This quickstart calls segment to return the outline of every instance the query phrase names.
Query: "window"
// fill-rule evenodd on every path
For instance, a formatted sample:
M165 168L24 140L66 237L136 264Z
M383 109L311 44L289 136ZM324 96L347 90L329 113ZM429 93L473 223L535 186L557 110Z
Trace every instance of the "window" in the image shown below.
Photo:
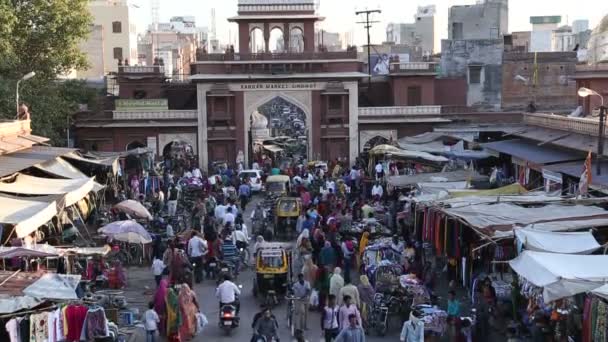
M123 58L123 53L122 48L118 47L115 47L113 50L113 58L115 59L122 60Z
M481 74L482 66L469 66L469 84L477 84L481 83Z
M407 89L407 105L410 106L418 106L422 105L422 94L421 87L419 86L409 86Z
M112 22L112 32L115 33L121 33L122 31L122 26L120 21L114 21L116 22Z
M147 97L147 93L145 90L139 89L135 89L133 93L133 98L136 99L144 99Z
M342 100L340 96L338 95L330 95L329 98L328 110L341 110L342 108Z
M464 39L463 36L463 23L459 22L455 22L453 23L452 24L452 39L455 40L460 40Z

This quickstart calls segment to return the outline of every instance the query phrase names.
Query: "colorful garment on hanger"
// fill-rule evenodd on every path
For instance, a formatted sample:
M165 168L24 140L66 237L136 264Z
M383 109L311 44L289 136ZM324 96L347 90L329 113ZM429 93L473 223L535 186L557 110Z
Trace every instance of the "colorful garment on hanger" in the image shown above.
M80 341L81 334L86 316L88 311L87 307L83 305L68 305L65 310L65 324L64 324L66 336L66 341L69 342Z
M30 315L30 341L32 342L47 341L49 335L48 332L48 325L47 321L48 317L48 313L44 312L42 313L34 314Z
M81 340L92 340L98 337L104 337L109 335L109 331L108 324L105 313L104 309L101 307L96 307L88 310L85 319L81 333Z

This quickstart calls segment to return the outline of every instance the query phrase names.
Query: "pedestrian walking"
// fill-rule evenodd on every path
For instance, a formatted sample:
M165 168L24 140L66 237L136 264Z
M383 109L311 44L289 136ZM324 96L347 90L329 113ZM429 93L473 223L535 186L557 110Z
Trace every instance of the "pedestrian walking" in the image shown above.
M358 323L357 315L351 313L348 317L348 325L344 327L336 338L334 342L366 342L365 334L362 328Z
M295 305L295 328L300 329L307 330L307 316L309 303L309 299L311 292L311 286L309 282L304 280L304 276L301 272L298 276L298 281L292 286L293 293L296 298Z
M171 184L169 192L168 205L168 214L170 217L174 217L176 215L178 199L178 195L179 191L178 190L174 184Z
M341 289L344 285L344 280L342 276L341 275L341 268L337 267L334 270L333 274L330 279L330 285L329 294L331 294L337 297L339 294Z
M350 325L350 316L355 314L357 325L361 326L361 317L360 312L356 306L354 305L350 296L344 296L343 301L344 304L341 307L340 305L339 316L340 329L344 329Z
M146 342L155 342L156 336L158 333L158 324L160 323L160 319L158 315L154 309L155 303L153 302L149 302L148 307L149 308L144 314L144 322L146 333Z
M162 275L166 267L162 260L158 258L155 257L151 267L154 275L155 280L157 287L160 285L160 282L162 278Z
M330 342L338 336L339 332L339 308L336 303L336 297L333 295L329 295L327 305L323 308L321 322L321 327L325 341L326 342Z
M208 253L208 246L206 241L199 236L198 232L193 231L190 239L188 243L188 253L190 260L194 265L194 273L195 283L200 283L203 277L203 273L204 259Z

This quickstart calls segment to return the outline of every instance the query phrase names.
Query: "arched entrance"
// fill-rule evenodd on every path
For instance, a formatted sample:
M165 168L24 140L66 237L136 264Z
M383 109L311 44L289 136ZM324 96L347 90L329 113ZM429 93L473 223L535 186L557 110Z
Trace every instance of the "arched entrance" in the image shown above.
M366 152L370 150L376 146L389 143L389 141L387 138L380 136L375 136L367 141L364 146L363 148L363 152Z
M303 30L299 27L293 27L290 32L289 40L290 42L289 51L293 53L302 53L304 50L304 37Z
M252 53L261 53L265 52L265 44L263 31L260 27L255 27L250 31L249 50Z
M280 27L275 27L271 29L269 36L269 48L270 52L275 53L281 53L286 51L288 47L285 47L285 43L284 38L283 31Z
M193 148L189 142L181 140L175 140L163 146L162 155L165 158L170 157L174 159L178 159L185 158L188 156L193 157Z
M146 145L141 142L137 140L135 140L126 145L126 151L135 150L133 149L142 148L148 147Z
M308 129L306 123L306 114L302 108L282 97L278 96L266 102L257 108L251 115L250 145L250 155L252 155L254 160L261 161L265 156L271 158L275 166L284 166L290 164L298 164L308 159Z

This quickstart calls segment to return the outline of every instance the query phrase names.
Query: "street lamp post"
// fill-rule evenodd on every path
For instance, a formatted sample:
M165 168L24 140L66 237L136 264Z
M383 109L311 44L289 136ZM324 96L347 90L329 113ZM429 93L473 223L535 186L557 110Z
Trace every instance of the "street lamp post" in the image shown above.
M20 107L19 100L19 87L21 82L30 79L36 75L36 73L32 71L25 75L20 79L17 81L16 88L16 111L17 119L19 116L19 105Z
M604 98L600 94L593 90L585 87L581 87L578 91L578 96L585 98L589 96L596 96L600 97L601 101L599 120L599 136L597 150L596 175L601 175L601 161L603 154L604 146L605 124L606 108L604 105Z

